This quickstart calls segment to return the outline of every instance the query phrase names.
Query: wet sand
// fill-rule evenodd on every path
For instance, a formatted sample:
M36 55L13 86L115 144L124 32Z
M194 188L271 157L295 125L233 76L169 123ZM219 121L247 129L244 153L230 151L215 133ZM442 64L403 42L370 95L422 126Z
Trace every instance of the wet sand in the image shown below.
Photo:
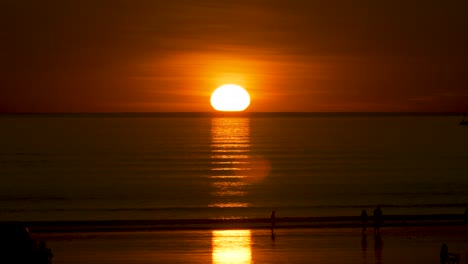
M468 226L437 226L413 227L382 227L380 240L374 237L373 230L369 228L364 240L360 228L282 228L275 231L276 235L273 240L269 229L206 230L179 230L116 232L76 232L32 233L35 239L47 241L54 254L53 263L80 263L84 264L97 263L142 263L240 263L244 264L253 263L384 263L440 263L439 252L442 243L446 241L450 252L461 254L461 263L468 263Z

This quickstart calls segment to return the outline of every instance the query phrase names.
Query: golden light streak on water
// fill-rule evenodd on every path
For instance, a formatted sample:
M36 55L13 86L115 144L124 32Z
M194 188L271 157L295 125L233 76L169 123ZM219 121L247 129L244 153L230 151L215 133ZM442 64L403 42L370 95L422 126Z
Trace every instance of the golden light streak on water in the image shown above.
M246 185L247 185L247 183L238 181L239 182L224 181L222 182L214 182L212 185L217 188L231 188L242 187Z
M211 194L214 196L245 196L246 194L246 192L244 191L227 191L223 190L223 191L212 192Z
M222 138L218 138L220 139L217 139L219 143L216 143L212 141L211 147L214 148L249 148L250 146L249 140L238 140L232 143L227 140L224 140L223 142ZM245 142L242 142L243 141Z
M210 176L210 178L215 179L242 179L247 177L249 176L241 175L218 175L214 176Z
M212 168L212 171L222 171L224 170L231 171L248 170L252 170L252 168L248 167L250 168L245 168L229 167L218 167L216 168Z
M259 156L250 155L251 151L250 134L250 119L246 117L232 118L221 118L211 118L211 162L212 166L211 170L210 179L212 179L211 185L213 188L211 195L213 199L209 207L246 207L251 205L244 199L248 194L246 187L251 184L260 182L270 173L270 163L265 159Z
M249 151L250 150L244 149L212 149L211 153L248 153Z
M247 195L246 186L247 184L245 170L249 170L250 160L250 143L250 122L249 118L212 118L211 123L211 149L212 165L210 177L212 180L211 185L213 189L210 194L213 199L209 207L227 208L244 207L251 206L242 198Z
M209 207L218 208L243 208L248 207L251 205L248 203L232 202L229 202L225 203L213 203L209 205Z
M213 230L212 233L212 264L252 264L251 238L251 230Z
M246 164L250 162L246 161L213 161L210 163L214 165L217 164L228 164L232 165L237 164Z
M249 157L249 155L239 154L233 154L229 155L223 154L212 154L211 157L213 159L219 159L223 160L228 159L232 160L239 159L248 159Z

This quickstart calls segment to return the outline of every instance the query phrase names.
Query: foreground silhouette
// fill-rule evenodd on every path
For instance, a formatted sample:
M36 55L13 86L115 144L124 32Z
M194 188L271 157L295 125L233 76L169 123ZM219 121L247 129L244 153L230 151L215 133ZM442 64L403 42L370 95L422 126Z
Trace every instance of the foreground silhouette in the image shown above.
M53 256L50 249L47 248L45 242L41 241L39 244L32 238L27 228L18 222L0 223L0 263L17 264L21 263L38 264L50 264Z
M443 264L458 264L460 259L460 255L458 254L453 253L449 253L448 248L449 247L445 244L447 243L443 243L441 247L440 254L440 263Z

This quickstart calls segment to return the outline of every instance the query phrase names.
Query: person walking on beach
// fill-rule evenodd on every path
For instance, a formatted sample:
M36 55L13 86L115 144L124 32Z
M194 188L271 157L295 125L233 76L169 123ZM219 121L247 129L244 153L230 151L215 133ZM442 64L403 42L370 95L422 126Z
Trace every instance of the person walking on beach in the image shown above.
M274 229L276 226L276 220L275 211L272 211L270 218L271 224L271 231L273 237L274 234Z
M366 231L367 220L368 216L367 213L365 209L363 209L360 216L361 217L362 231L363 235Z
M380 235L380 228L382 224L382 219L383 215L380 206L379 206L374 210L373 214L374 218L374 235Z

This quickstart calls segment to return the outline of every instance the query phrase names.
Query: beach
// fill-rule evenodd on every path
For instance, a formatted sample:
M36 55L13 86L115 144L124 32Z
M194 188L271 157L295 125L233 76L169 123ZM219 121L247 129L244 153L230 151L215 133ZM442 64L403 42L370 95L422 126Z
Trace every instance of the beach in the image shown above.
M384 227L381 231L380 240L375 238L371 227L367 231L367 235L363 236L360 228L278 228L273 239L269 229L192 230L143 231L129 232L87 232L33 233L33 237L38 240L46 240L54 255L53 263L81 264L104 263L221 263L298 263L406 263L440 263L439 252L443 242L447 243L450 252L460 254L462 263L467 263L468 245L468 226L438 226L416 227Z

